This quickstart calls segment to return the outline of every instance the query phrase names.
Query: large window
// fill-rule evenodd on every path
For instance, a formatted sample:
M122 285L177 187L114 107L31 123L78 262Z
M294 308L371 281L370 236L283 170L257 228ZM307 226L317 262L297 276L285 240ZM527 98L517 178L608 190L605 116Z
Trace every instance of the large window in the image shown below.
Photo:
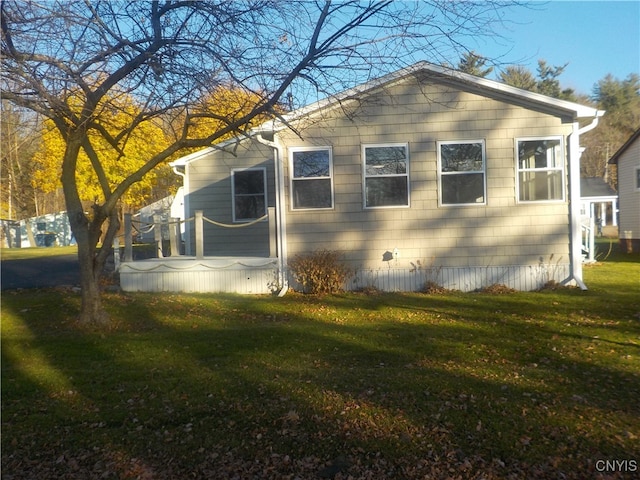
M233 218L235 222L243 222L254 220L263 217L266 213L266 173L264 168L258 169L234 170L232 174Z
M522 202L545 201L564 201L564 165L563 144L561 136L552 138L532 139L516 139L518 187L518 200Z
M438 142L438 156L440 191L440 205L469 205L486 204L485 157L485 146L483 140L475 140L471 141L448 141Z
M362 145L364 173L364 208L409 206L409 161L407 144L386 144L382 145Z
M290 149L291 169L292 173L291 187L292 209L326 209L333 208L332 173L332 153L330 147L295 147Z

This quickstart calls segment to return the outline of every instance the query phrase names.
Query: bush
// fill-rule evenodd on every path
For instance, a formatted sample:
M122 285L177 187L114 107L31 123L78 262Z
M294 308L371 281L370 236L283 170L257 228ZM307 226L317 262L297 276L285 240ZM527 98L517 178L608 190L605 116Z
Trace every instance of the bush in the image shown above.
M435 266L435 257L432 257L429 261L426 260L423 262L419 260L415 262L410 262L411 266L410 273L415 273L421 276L422 279L421 292L429 294L441 294L447 291L444 287L440 285L439 278L442 270L442 266Z
M343 261L341 253L322 249L308 254L296 255L293 260L289 263L289 267L294 279L301 285L305 293L320 294L336 293L342 291L346 281L353 273L352 269L347 266Z

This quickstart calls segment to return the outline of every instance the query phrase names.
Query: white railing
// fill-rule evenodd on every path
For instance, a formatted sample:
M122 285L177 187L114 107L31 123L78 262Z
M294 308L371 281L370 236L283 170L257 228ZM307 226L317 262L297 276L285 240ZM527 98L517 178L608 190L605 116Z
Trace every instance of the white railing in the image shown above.
M587 219L588 223L583 222L581 225L581 240L582 250L586 255L583 261L591 263L595 261L595 224L594 219L595 218L591 217Z
M161 216L154 216L154 222L142 222L133 220L131 214L124 214L124 233L125 245L123 262L129 262L133 260L133 231L140 233L149 233L153 231L157 258L164 258L162 228L168 228L170 249L170 257L180 257L180 245L181 241L180 224L194 222L196 259L204 259L204 222L225 228L245 228L268 219L270 244L270 258L276 257L276 241L275 208L269 206L267 214L262 217L246 223L227 224L206 218L201 210L195 211L195 216L184 220L176 218L171 218L167 221L162 221Z

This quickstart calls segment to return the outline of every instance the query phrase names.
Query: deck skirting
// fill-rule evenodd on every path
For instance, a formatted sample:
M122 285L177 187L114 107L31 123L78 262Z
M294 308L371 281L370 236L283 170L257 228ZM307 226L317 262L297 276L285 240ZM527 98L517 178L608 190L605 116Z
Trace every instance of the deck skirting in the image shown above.
M276 258L241 257L206 257L200 260L193 257L170 257L122 263L120 267L120 284L123 291L132 292L189 292L212 293L267 294L277 292L278 263ZM424 269L390 268L356 269L355 275L345 283L345 290L361 290L373 288L385 291L421 291L426 283L433 282L447 289L470 292L498 284L522 291L537 290L552 282L559 284L571 283L571 265L564 263L546 264L540 263L533 265L447 267L433 267ZM297 290L302 289L290 278L290 286Z
M273 258L235 257L215 257L199 259L192 257L166 258L152 259L122 263L120 267L120 285L123 291L132 292L174 292L217 293L222 292L248 294L267 294L273 291L277 270L277 259Z

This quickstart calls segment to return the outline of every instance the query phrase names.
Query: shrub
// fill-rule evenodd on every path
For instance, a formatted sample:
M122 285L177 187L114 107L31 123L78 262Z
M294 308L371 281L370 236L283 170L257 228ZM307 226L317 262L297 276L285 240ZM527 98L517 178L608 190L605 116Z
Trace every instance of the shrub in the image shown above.
M502 284L494 283L494 284L480 288L476 292L496 295L516 293L518 291L514 289Z
M342 254L339 252L322 249L306 254L296 255L293 260L289 263L289 267L294 279L301 285L305 293L318 294L336 293L342 291L346 281L353 273L352 269L345 264L342 258Z
M441 286L439 280L442 269L442 266L435 266L435 257L432 257L430 260L410 262L411 266L410 273L415 273L421 277L422 282L420 291L430 294L440 294L446 292L445 288Z

